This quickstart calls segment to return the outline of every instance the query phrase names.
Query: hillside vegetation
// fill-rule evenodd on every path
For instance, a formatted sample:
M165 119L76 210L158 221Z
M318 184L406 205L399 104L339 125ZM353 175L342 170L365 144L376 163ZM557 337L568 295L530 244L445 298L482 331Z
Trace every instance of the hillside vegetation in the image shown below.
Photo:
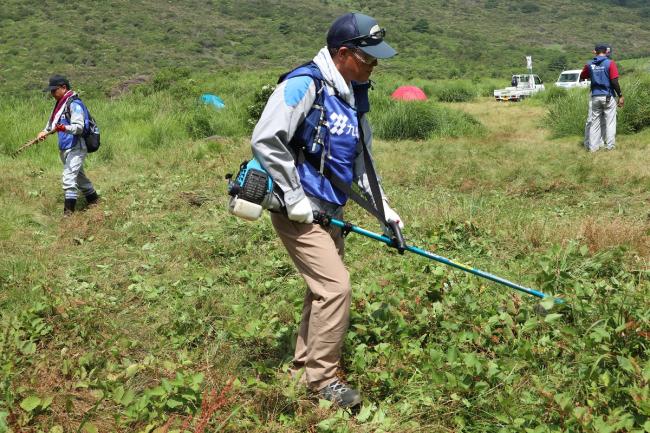
M346 11L357 10L375 16L388 31L388 39L399 51L399 56L384 66L408 77L436 78L459 77L502 77L506 82L510 73L525 69L524 55L533 55L536 69L546 79L554 79L560 69L582 65L596 41L607 41L614 45L616 58L643 56L650 53L647 43L650 38L650 8L643 2L578 0L571 2L559 0L520 1L496 0L414 0L406 2L335 0L300 2L285 0L192 0L170 1L146 0L134 3L124 0L82 2L78 3L28 0L6 0L0 11L0 89L3 94L39 90L48 75L56 71L70 75L73 83L86 90L108 92L120 81L142 75L150 75L161 68L186 67L194 71L220 71L233 68L258 69L296 65L311 57L323 44L328 26L335 17Z

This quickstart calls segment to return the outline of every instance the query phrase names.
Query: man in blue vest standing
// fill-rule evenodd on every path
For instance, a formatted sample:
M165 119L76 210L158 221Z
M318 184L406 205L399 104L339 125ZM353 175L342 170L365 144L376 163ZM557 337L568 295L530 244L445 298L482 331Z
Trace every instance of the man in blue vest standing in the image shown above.
M596 46L594 52L597 56L583 68L580 79L591 79L591 117L587 120L590 125L588 147L589 152L596 152L599 148L599 144L602 136L606 150L614 150L615 144L617 107L623 107L624 100L618 80L619 76L617 65L608 56L609 47L603 44ZM618 102L614 97L618 95Z
M311 62L286 74L270 97L252 135L252 150L256 158L273 179L282 196L286 211L271 214L272 225L308 286L304 300L300 327L291 370L294 375L301 377L318 396L344 407L357 406L361 401L360 393L337 377L343 342L348 328L351 300L351 286L349 274L343 262L343 235L340 229L312 224L314 211L323 212L336 218L342 218L343 208L349 196L345 190L354 182L382 208L386 221L404 228L400 218L388 205L388 200L378 184L370 179L375 166L366 150L371 148L371 130L367 119L369 78L379 59L391 58L397 52L384 41L385 31L373 18L359 13L348 13L335 20L327 34L327 46L322 48ZM317 125L311 123L314 112ZM372 189L379 190L381 194L373 194Z

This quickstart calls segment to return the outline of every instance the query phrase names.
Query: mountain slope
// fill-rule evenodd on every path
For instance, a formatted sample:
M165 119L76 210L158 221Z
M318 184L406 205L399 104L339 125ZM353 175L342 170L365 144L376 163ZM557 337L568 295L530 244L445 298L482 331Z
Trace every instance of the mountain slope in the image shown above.
M559 0L513 2L502 0L415 0L398 2L327 0L299 3L283 0L268 1L198 0L166 1L144 0L136 3L120 0L73 3L6 0L0 13L0 92L37 90L49 74L58 71L69 74L74 81L92 89L106 89L117 81L139 74L149 74L160 68L179 67L208 71L237 67L245 68L288 67L310 58L323 43L328 26L336 16L352 9L374 15L388 31L387 39L398 49L400 56L386 64L388 68L427 78L501 76L524 66L523 55L534 55L536 70L549 78L566 66L577 66L589 57L594 42L606 41L614 45L617 58L642 56L650 53L647 43L650 39L649 8L627 0L601 1L602 7L586 0L577 0L569 4Z

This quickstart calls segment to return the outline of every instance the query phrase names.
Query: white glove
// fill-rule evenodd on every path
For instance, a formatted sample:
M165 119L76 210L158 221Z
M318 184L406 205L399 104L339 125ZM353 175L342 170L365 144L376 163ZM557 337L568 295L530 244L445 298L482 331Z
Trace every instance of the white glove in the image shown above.
M387 222L397 222L400 229L404 229L404 225L399 215L389 206L387 201L385 199L383 200L384 212Z
M313 222L313 211L309 200L307 197L303 197L302 199L290 205L286 206L288 218L293 221L308 224Z

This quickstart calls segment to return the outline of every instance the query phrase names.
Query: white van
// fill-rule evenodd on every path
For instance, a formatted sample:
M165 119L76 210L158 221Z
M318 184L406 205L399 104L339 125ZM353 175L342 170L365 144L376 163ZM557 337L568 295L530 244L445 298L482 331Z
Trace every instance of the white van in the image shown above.
M590 87L590 80L580 81L580 75L583 70L567 70L562 72L555 83L555 87L565 88Z

